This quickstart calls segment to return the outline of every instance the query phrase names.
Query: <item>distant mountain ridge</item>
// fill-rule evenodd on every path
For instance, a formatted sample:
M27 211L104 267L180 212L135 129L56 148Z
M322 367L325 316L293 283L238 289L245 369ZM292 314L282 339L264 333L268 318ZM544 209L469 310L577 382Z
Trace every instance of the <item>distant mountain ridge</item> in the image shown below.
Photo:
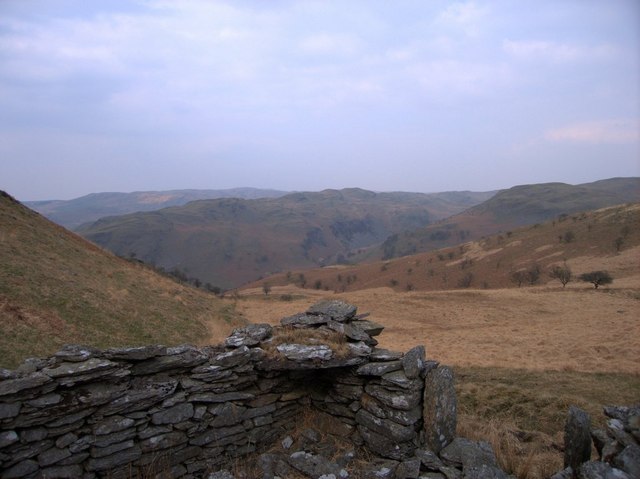
M290 193L283 191L245 187L227 189L209 189L205 190L193 189L158 191L141 191L128 193L110 192L94 193L70 200L53 200L24 202L26 206L42 214L52 221L70 229L74 229L85 223L92 222L106 216L114 216L143 211L151 211L172 206L179 206L195 200L223 198L241 198L245 199L268 198L275 198Z
M231 288L273 272L343 262L357 251L379 243L392 234L421 227L464 210L489 198L494 192L450 192L429 194L396 192L377 193L357 188L293 193L277 198L266 198L257 200L229 199L200 200L181 206L162 209L151 212L104 218L78 229L81 235L122 256L134 255L141 260L171 270L178 269L190 276L223 288Z
M640 178L615 178L577 185L571 185L563 183L548 183L516 186L501 191L486 201L463 212L422 228L393 235L384 242L375 256L380 259L387 259L415 254L454 245L518 227L548 221L559 215L592 210L624 203L640 202Z

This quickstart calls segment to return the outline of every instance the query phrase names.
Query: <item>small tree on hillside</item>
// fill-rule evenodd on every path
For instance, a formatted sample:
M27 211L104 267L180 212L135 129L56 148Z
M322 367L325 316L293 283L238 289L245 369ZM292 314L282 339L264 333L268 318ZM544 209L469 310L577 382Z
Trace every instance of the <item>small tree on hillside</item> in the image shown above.
M610 284L614 281L610 274L606 271L591 271L593 272L584 273L579 276L580 281L588 282L592 283L597 290L600 285Z
M510 280L519 287L521 287L522 283L526 280L527 276L526 272L524 271L515 271L510 274Z
M566 263L561 266L557 265L553 267L549 272L549 276L553 279L558 279L562 284L564 288L568 282L570 282L572 278L572 271Z
M621 249L623 244L624 244L624 239L621 235L620 237L618 237L614 240L614 244L616 251L616 252L620 252Z
M271 291L271 287L269 283L268 282L264 282L266 283L263 283L262 289L266 297Z
M539 266L536 264L534 264L525 272L527 281L530 285L534 285L537 284L540 278L541 271Z

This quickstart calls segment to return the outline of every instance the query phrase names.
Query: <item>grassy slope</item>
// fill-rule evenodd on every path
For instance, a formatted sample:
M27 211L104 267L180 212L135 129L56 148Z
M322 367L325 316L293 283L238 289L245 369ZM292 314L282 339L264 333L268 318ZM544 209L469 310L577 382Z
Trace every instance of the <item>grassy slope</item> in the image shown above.
M435 220L462 210L485 199L486 194L468 193L419 194L415 193L377 193L353 188L342 190L327 190L317 193L294 193L278 199L247 200L235 199L197 201L181 207L168 208L153 212L106 218L79 230L85 237L123 256L133 252L142 260L170 269L177 267L185 271L188 275L224 288L230 288L273 272L294 268L305 268L335 262L340 255L347 257L355 251L380 242L393 232L416 228Z
M573 214L623 203L640 201L640 178L614 178L582 185L571 185L560 183L552 183L517 186L500 192L485 202L442 221L417 230L406 232L388 239L377 253L378 258L399 257L446 247L527 225L547 221L561 214Z
M12 367L27 356L50 354L65 343L81 343L102 347L157 343L174 344L185 342L197 343L209 337L212 329L236 320L232 310L213 296L178 284L157 274L143 266L120 259L45 219L4 194L0 194L0 366Z
M613 207L578 214L484 238L480 240L429 252L386 261L351 266L331 267L275 275L264 280L273 286L296 282L303 273L308 288L318 287L335 291L351 291L381 287L392 287L397 291L405 291L409 289L434 291L463 287L463 280L471 275L470 288L493 288L516 287L511 281L511 273L538 265L541 270L540 283L550 282L547 272L550 267L566 261L575 274L598 269L609 269L615 278L623 278L637 272L637 260L640 243L640 203ZM615 241L618 237L623 239L620 251L616 250ZM249 288L259 287L263 281L245 286ZM574 238L569 242L564 239L569 232Z

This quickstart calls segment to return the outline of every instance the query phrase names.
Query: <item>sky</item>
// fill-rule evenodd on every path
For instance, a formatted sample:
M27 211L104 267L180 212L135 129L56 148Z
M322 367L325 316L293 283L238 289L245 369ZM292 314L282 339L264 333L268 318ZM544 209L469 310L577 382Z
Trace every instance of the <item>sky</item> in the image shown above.
M636 0L498 0L457 2L437 0L179 0L0 0L0 187L20 200L70 199L94 192L232 188L245 186L293 191L317 191L327 188L359 187L376 191L439 192L453 190L491 191L516 185L558 181L573 184L620 176L640 176L640 3Z

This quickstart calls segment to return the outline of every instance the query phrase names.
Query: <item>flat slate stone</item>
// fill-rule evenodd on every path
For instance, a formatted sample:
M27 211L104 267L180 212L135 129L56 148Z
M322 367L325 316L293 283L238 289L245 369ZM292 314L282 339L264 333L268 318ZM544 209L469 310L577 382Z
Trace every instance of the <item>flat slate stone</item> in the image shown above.
M154 357L134 364L130 371L134 375L148 375L164 371L175 369L188 369L200 365L209 359L206 354L194 347L184 346L173 348L167 348L167 355Z
M387 406L397 409L408 411L419 405L422 394L420 390L392 391L380 385L370 384L364 387L366 392Z
M247 346L249 347L257 345L262 341L272 336L272 326L263 322L262 324L253 324L243 328L234 329L232 333L225 341L225 345L229 347L234 347Z
M371 354L372 348L363 342L361 341L359 342L351 343L347 343L347 346L351 354L357 356L367 357Z
M422 389L423 381L418 379L410 379L406 376L404 371L398 370L391 372L387 373L382 376L382 385L387 385L393 387L398 387L402 389L411 390Z
M281 324L284 326L300 327L304 327L317 326L325 324L331 320L331 317L326 315L318 315L312 314L300 313L298 314L281 319Z
M415 445L410 442L398 442L390 441L388 437L377 433L362 425L358 425L358 431L364 441L365 445L373 452L385 458L400 460L410 457L415 449Z
M371 336L365 332L347 323L343 323L333 320L326 322L326 327L332 330L342 334L348 338L354 341L362 341L366 343L372 340Z
M93 426L93 431L95 435L104 435L109 434L127 429L131 427L135 424L135 420L123 416L115 415L117 416L112 416L98 423Z
M133 347L113 348L107 349L103 354L106 358L111 359L134 361L139 361L149 359L158 356L166 355L167 347L160 345L149 345L147 346Z
M52 378L58 378L72 376L84 375L96 373L101 373L107 370L113 369L119 366L118 364L106 359L94 358L90 358L85 361L79 362L64 362L54 368L46 368L42 370L42 372Z
M38 387L52 381L51 377L40 372L36 372L26 376L13 379L7 379L0 382L0 396L3 396L16 393L21 391Z
M372 337L380 335L384 329L384 326L369 320L355 320L350 323L353 327L360 329Z
M323 300L313 305L307 310L307 314L327 316L336 321L342 322L353 318L357 311L357 307L342 301L336 300Z
M288 359L295 361L318 360L328 360L332 358L334 354L330 347L322 344L316 345L306 345L300 344L286 343L278 346L276 349Z
M416 436L416 432L412 426L403 426L387 419L379 418L364 409L360 409L356 415L356 419L357 423L364 426L370 430L387 437L391 441L395 442L412 441Z
M403 353L399 352L392 351L382 348L373 348L370 357L371 361L393 361L401 359L403 357Z
M70 344L63 346L63 348L54 354L54 358L55 357L64 361L73 362L78 362L85 361L91 358L99 352L97 349L86 346L80 345Z

